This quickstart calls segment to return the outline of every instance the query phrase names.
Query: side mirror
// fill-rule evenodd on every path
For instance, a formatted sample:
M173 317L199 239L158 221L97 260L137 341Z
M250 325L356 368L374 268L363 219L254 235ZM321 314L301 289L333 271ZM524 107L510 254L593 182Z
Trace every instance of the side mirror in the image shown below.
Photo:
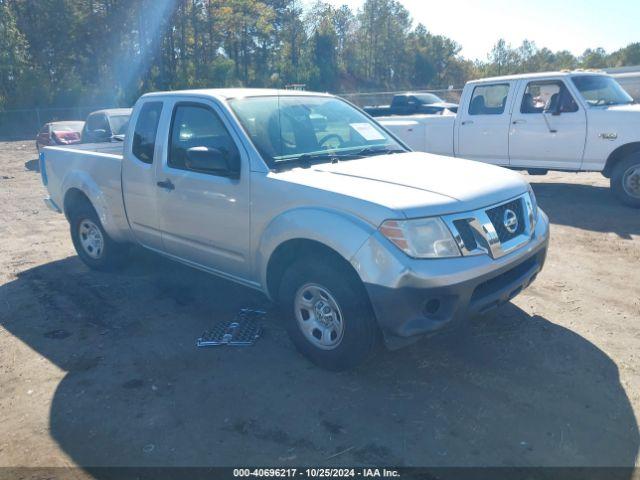
M543 111L544 114L550 114L554 116L557 116L561 114L561 103L559 94L554 94L551 98L549 102L545 107Z
M559 116L561 113L561 111L559 107L555 107L555 108L544 109L543 113L549 115L549 114L553 116Z
M191 170L227 176L231 178L239 178L240 168L239 157L236 155L231 155L218 149L201 146L197 146L188 149L186 153L187 157L184 164Z

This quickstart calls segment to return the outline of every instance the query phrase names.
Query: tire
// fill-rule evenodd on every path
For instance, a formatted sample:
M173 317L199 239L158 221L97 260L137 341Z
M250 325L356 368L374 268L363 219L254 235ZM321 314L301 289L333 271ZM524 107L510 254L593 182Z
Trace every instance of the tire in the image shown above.
M613 170L610 182L610 186L612 191L619 201L631 207L640 208L640 151L628 156L617 164Z
M332 371L342 371L356 367L371 357L380 344L381 335L363 284L349 266L329 255L321 255L317 258L300 260L292 264L284 273L280 287L279 297L280 305L285 317L287 331L296 348L311 361L322 368ZM320 312L324 314L323 321L333 322L330 327L316 321ZM308 302L309 308L299 306L303 299ZM331 308L331 313L327 314L326 306Z
M69 216L71 237L76 251L81 260L91 269L103 271L111 271L123 267L128 255L128 246L117 243L110 238L105 231L94 209L88 205L81 205L72 211Z

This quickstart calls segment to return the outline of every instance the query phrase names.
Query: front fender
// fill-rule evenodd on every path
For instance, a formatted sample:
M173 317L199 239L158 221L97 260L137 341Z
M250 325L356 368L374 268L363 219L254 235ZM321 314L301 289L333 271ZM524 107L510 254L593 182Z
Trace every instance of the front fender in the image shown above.
M256 251L256 263L257 275L264 290L267 294L267 269L270 258L278 246L287 241L300 239L316 241L332 249L350 262L358 250L378 228L357 217L337 210L313 207L302 207L284 212L273 219L262 232Z

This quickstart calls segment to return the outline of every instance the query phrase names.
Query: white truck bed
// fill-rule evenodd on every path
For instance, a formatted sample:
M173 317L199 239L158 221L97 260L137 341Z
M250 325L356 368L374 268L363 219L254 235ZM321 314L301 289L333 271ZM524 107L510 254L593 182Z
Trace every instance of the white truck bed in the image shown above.
M412 150L428 152L443 155L450 156L454 156L454 131L455 115L414 115L403 117L393 116L376 118L376 120L406 143Z

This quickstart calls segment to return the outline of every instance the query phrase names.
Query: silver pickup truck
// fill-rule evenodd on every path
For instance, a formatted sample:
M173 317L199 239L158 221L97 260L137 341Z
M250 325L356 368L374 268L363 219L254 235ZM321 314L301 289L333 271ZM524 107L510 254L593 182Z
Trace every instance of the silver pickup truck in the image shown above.
M186 264L261 291L281 305L291 339L301 352L321 367L336 370L351 368L370 356L382 339L392 349L510 300L532 282L544 264L550 227L527 182L517 173L483 163L414 152L368 116L341 99L325 94L271 90L229 89L144 94L135 104L124 144L83 145L74 148L48 147L40 154L41 174L50 196L45 203L69 219L72 240L80 258L91 268L111 269L126 262L127 245L136 244Z

